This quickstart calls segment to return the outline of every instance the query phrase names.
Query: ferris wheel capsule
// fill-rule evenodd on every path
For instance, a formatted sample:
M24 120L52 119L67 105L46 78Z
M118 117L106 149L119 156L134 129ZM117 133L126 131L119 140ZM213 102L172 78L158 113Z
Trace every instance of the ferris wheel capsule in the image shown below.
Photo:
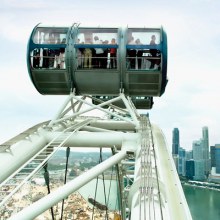
M27 64L30 77L37 91L46 95L55 95L68 94L74 90L77 95L85 95L100 96L104 95L111 96L117 96L120 91L124 91L125 95L136 97L149 97L160 96L164 93L167 83L167 38L166 33L162 27L156 28L128 28L130 27L122 28L89 27L73 26L67 27L55 26L47 26L40 24L33 29L28 43L27 58Z

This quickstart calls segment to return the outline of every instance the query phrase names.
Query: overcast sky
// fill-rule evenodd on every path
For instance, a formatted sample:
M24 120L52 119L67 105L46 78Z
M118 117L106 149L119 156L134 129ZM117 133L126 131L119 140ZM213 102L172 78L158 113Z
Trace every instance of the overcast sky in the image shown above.
M149 111L151 122L159 125L165 134L168 143L171 149L173 127L178 127L180 131L180 144L183 148L191 149L193 141L202 138L202 126L208 126L210 146L220 142L220 95L220 88L219 84L220 74L220 0L214 0L157 0L153 1L141 0L132 1L124 0L113 0L109 1L93 0L76 1L72 0L0 0L0 47L1 51L0 66L0 101L1 105L0 118L0 143L5 141L28 128L38 123L52 118L67 96L42 96L36 91L29 78L26 66L26 50L28 39L34 26L39 23L48 24L61 24L70 25L75 22L79 22L84 26L96 25L105 26L131 26L150 27L162 25L168 34L168 75L169 81L163 97L155 98L153 109Z

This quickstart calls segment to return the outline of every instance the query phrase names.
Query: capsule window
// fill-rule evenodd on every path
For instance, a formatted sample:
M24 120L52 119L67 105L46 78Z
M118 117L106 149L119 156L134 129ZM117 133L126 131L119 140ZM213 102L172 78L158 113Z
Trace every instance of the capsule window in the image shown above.
M80 69L89 68L89 69L93 68L110 69L116 69L117 67L117 62L118 34L118 30L116 29L80 29L76 39L77 61L77 68Z
M161 57L160 46L161 39L159 30L151 30L129 29L127 33L127 42L126 59L127 69L130 70L160 70Z
M31 66L33 69L66 69L65 60L65 48L55 48L51 49L47 48L36 48L30 52L30 56Z
M32 48L34 48L30 51L30 55L31 67L35 69L64 69L66 68L65 63L65 51L67 35L68 28L54 28L38 27L35 31L35 32L32 39L34 44L32 44Z
M66 28L39 28L41 27L37 28L34 35L33 36L33 42L36 44L66 44L67 34L68 29Z

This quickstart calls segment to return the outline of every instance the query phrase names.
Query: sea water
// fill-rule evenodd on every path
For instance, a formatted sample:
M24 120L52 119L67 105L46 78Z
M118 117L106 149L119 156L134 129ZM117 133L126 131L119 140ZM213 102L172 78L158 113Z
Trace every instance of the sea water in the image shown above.
M193 220L220 220L220 191L212 190L205 188L201 188L194 186L190 185L190 186L184 184L183 188L190 210ZM104 205L106 204L105 200L107 201L108 207L111 210L119 209L118 208L119 201L118 203L119 194L117 181L113 180L105 180L105 188L103 185L103 180L98 178L98 182L94 179L80 189L79 192L86 200L89 196L95 198L96 184L97 184L96 200Z

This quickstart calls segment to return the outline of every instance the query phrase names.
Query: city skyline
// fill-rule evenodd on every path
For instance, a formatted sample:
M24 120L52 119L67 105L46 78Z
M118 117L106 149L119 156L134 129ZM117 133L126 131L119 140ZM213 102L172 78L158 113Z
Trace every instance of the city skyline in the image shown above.
M187 180L191 180L220 183L220 144L209 145L209 130L207 126L203 126L202 129L202 133L201 138L197 139L192 142L192 150L188 151L180 146L179 143L180 139L179 138L179 133L180 133L178 128L173 128L173 143L172 150L173 148L172 154L173 158L177 171L179 175Z
M192 140L191 144L191 148L184 148L181 144L181 129L177 128L173 128L172 135L172 154L178 154L176 148L182 148L188 151L194 150L193 149L193 143L198 141L199 139L204 141L204 147L203 151L205 151L204 155L207 155L207 151L208 153L210 150L211 145L209 143L209 128L206 126L202 126L200 130L201 130L201 134L200 138L199 135L196 139ZM212 145L217 145L220 143L215 143Z
M177 2L173 0L152 2L148 2L141 0L134 5L130 6L127 1L122 0L123 12L117 1L113 0L111 4L97 1L87 2L77 2L65 0L60 5L60 1L28 1L2 0L0 8L0 22L1 26L0 35L0 44L3 54L0 63L0 91L2 95L0 99L2 108L0 117L1 127L0 144L40 122L50 120L56 113L65 100L67 96L42 96L35 89L29 77L26 65L26 49L28 40L32 30L39 23L56 25L57 24L70 25L77 21L83 26L111 26L118 27L122 26L153 27L162 25L167 32L168 40L168 77L169 81L164 96L154 98L153 109L149 111L151 122L160 126L166 137L167 143L171 152L172 142L172 129L177 126L181 131L181 148L191 149L193 141L201 137L200 127L208 125L210 133L210 146L220 142L219 126L220 118L218 111L220 105L218 79L220 65L218 61L220 57L218 40L220 36L219 25L220 18L218 10L220 6L220 2L215 0L190 0ZM113 12L115 16L106 16L106 10Z

